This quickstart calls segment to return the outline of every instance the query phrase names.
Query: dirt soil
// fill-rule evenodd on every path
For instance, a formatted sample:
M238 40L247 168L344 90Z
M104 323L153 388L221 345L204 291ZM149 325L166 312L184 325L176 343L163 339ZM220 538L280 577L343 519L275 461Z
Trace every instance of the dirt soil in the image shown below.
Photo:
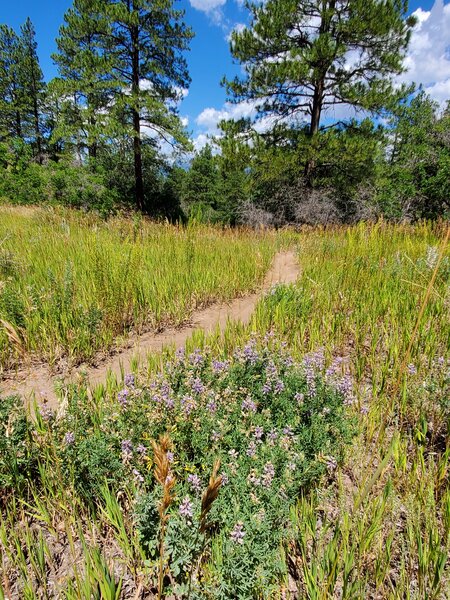
M259 299L274 285L282 283L287 284L295 282L299 275L299 267L295 253L291 251L283 251L276 254L271 268L266 275L262 288L256 293L235 299L228 303L215 303L207 308L193 312L190 323L180 328L169 328L159 333L149 332L131 338L129 345L95 366L81 366L64 375L55 376L47 364L43 364L24 367L8 375L0 384L0 396L19 395L28 401L34 396L39 403L45 402L47 406L55 408L60 404L55 389L55 383L76 381L80 375L86 376L91 387L104 382L109 372L120 379L122 370L126 373L130 371L130 365L133 359L143 360L148 353L160 352L165 346L173 345L177 348L182 347L195 331L201 330L206 333L214 331L218 328L223 332L229 320L248 324Z

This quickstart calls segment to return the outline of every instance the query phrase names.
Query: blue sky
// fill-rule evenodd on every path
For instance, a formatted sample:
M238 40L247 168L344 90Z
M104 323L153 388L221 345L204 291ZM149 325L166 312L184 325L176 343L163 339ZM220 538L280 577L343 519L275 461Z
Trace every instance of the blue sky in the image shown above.
M215 134L217 121L227 116L239 116L250 112L244 107L235 107L226 103L226 92L220 85L221 78L225 75L229 77L240 71L231 58L227 38L233 28L246 23L247 13L242 0L181 0L176 3L186 10L186 20L196 33L187 56L192 82L189 92L180 107L180 113L188 122L188 127L198 147L205 143L207 135ZM450 3L443 0L413 0L410 4L410 12L415 12L419 19L419 25L413 35L407 61L409 72L403 79L423 83L426 89L440 102L450 97ZM0 1L0 23L5 23L17 29L29 15L36 28L39 55L42 68L47 80L57 74L51 59L51 53L55 51L55 38L62 23L64 13L71 4L71 0L15 0L11 2Z

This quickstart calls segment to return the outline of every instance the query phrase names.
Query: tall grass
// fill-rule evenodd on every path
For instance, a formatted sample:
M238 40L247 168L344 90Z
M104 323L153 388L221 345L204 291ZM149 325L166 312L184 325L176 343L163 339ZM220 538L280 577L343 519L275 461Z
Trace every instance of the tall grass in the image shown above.
M336 481L328 488L320 489L300 502L292 516L293 530L291 574L297 581L300 598L446 598L450 588L449 483L449 441L450 407L449 401L450 281L449 248L445 251L428 298L427 291L446 233L446 228L424 224L418 227L362 224L353 228L304 233L300 238L301 279L296 287L281 289L259 306L252 325L257 330L280 329L298 354L322 346L330 356L343 356L358 385L357 412L361 411L361 434ZM419 322L416 318L425 299L426 303ZM410 363L404 374L404 358ZM418 334L412 338L416 325Z
M62 357L77 361L89 359L98 350L107 350L118 336L126 333L131 327L157 329L168 324L177 325L188 319L193 310L216 300L226 300L256 289L269 265L279 240L276 234L260 234L249 231L222 230L205 226L178 227L167 224L158 225L138 218L132 219L118 217L105 222L93 216L61 210L29 209L14 209L0 207L0 366L9 367L26 353L53 362Z

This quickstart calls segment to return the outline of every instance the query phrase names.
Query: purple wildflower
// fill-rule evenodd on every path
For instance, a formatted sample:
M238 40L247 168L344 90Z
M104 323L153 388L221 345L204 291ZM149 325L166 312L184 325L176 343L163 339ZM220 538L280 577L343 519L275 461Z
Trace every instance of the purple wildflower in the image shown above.
M342 365L344 361L344 357L336 357L331 364L327 369L325 373L326 378L332 378L338 374L342 371Z
M294 361L291 355L290 356L289 354L284 357L283 362L285 367L288 368L292 367L294 365Z
M222 472L221 475L221 485L227 485L229 482L229 476L224 472Z
M262 393L265 395L271 392L272 389L271 384L270 382L265 382L262 387Z
M124 385L127 387L135 387L135 378L134 374L126 374L124 378Z
M295 400L300 404L302 404L304 401L304 394L299 392L297 392L294 396L294 400Z
M256 454L256 445L254 441L251 441L248 447L246 452L247 456L252 457L254 457Z
M118 392L118 394L117 398L119 403L124 407L128 404L129 389L123 389L122 390Z
M132 455L133 449L133 445L131 441L131 440L126 439L121 442L122 456L126 459L130 458Z
M200 477L196 474L190 474L187 480L190 485L195 492L200 492L202 487L202 483Z
M189 356L189 361L192 366L196 366L201 364L204 362L204 358L199 348L196 348L193 353L192 352Z
M44 406L40 408L40 415L43 421L45 422L49 422L54 419L55 415L55 414L54 410L49 407L44 405Z
M248 483L256 487L259 487L261 484L261 478L257 476L253 471L252 473L250 473L247 479Z
M246 533L243 528L243 523L241 522L237 522L239 523L236 523L233 529L230 534L230 536L231 540L235 543L241 544L242 546Z
M407 367L407 370L410 375L414 375L417 374L417 370L414 364L413 363L409 363Z
M189 521L192 518L193 514L193 506L188 496L186 496L180 505L179 510L179 514L187 520Z
M185 354L185 348L183 347L181 347L176 350L175 355L176 359L180 361L184 360Z
M71 431L69 431L65 434L64 439L64 444L68 446L73 444L75 441L75 436L73 432Z
M264 465L262 477L262 482L263 486L267 488L271 486L272 483L275 476L275 470L274 465L270 462L269 462Z
M344 375L344 376L338 379L336 383L336 388L344 397L344 403L348 405L353 403L354 399L353 390L353 382L352 378L348 375Z
M220 433L216 432L218 431L213 430L211 436L211 440L214 442L218 441L220 438Z
M306 355L303 360L303 365L307 371L310 367L315 371L323 371L325 363L324 348L320 348L315 352L313 352Z
M215 373L220 373L224 372L228 369L229 365L229 361L225 360L226 361L213 360L212 363L212 368Z
M139 454L143 456L146 455L147 449L143 444L139 444L136 448L136 450Z
M252 365L256 364L259 358L259 356L256 350L254 342L251 342L245 346L243 350L243 355L246 361L250 363Z
M133 471L132 472L135 478L139 483L143 483L144 482L144 478L141 474L137 469L133 469Z
M270 441L273 442L278 438L278 434L275 430L271 430L268 434L267 436Z
M205 387L202 382L199 378L195 378L192 383L191 386L192 389L194 393L200 394L204 391Z
M169 463L172 463L174 460L174 456L173 452L169 451L168 450L166 457L167 455L167 459Z
M305 370L306 382L308 390L308 394L311 398L315 395L316 391L316 375L315 370L311 367L307 367Z
M217 405L215 401L213 399L208 402L207 407L208 411L212 414L214 414L215 413L217 409Z
M257 406L255 402L249 397L251 396L247 396L247 398L243 400L242 405L242 410L250 412L256 412L257 408Z
M277 377L277 369L273 361L270 361L266 368L266 375L267 379L273 379Z
M294 434L292 429L291 426L287 426L283 428L282 433L287 436L290 437L292 437Z
M274 392L277 393L277 394L282 392L285 388L285 386L282 380L277 380L274 387Z
M262 427L258 426L257 426L254 428L253 435L257 440L260 440L262 437L264 433L264 429Z
M169 397L164 398L164 403L167 409L171 410L173 409L175 405L175 401L172 397L168 396Z
M185 416L189 416L192 411L196 408L196 404L194 400L191 396L186 395L182 397L180 402Z

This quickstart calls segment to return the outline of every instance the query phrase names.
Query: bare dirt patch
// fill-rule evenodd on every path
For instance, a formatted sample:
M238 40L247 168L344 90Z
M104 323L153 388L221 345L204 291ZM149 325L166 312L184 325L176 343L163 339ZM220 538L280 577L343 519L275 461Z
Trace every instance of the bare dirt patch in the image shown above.
M299 267L295 252L291 251L283 251L276 254L271 268L266 275L262 288L257 292L227 303L216 303L204 309L194 312L189 324L178 329L169 328L159 333L149 332L131 338L130 344L96 366L80 367L62 375L56 377L47 365L43 364L21 369L9 375L0 383L0 393L5 396L19 395L28 401L34 396L38 402L45 402L52 407L58 406L59 400L54 388L57 381L65 383L76 380L81 374L86 377L90 385L94 386L104 382L109 372L119 378L122 370L129 371L132 360L137 359L141 362L148 353L160 352L166 346L182 347L194 332L200 330L208 334L218 329L223 332L229 320L248 324L258 301L264 293L274 285L294 283L299 275Z

